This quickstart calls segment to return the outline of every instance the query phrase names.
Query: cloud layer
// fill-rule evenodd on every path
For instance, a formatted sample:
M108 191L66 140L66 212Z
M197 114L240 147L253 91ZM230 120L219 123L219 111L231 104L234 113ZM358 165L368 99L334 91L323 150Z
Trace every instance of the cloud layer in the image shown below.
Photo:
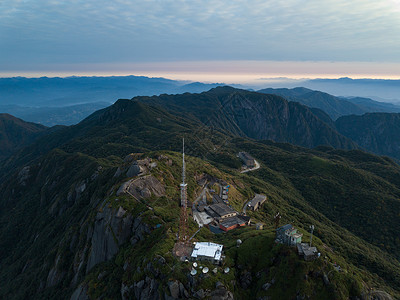
M390 0L381 1L359 0L310 0L306 1L294 0L279 1L275 0L143 0L139 1L73 0L68 1L46 0L2 0L0 4L0 68L4 70L15 70L19 68L34 68L45 64L115 63L171 61L216 60L345 61L400 62L400 1Z

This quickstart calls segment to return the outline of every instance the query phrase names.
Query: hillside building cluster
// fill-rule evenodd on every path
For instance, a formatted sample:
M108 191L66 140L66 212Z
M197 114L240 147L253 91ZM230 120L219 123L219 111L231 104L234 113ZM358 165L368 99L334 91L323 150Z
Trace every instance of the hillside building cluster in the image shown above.
M231 207L229 203L229 190L230 186L223 180L217 180L216 182L220 187L219 193L216 193L214 189L209 190L212 194L212 204L208 204L205 196L192 207L194 220L198 223L200 227L207 226L212 232L216 233L225 232L243 226L250 225L250 217L238 212ZM258 199L262 200L262 197Z
M302 243L302 238L303 234L299 233L296 228L294 228L291 224L287 224L283 226L276 229L276 242L284 244L291 246L297 247L297 250L300 257L304 258L305 261L310 261L315 259L321 256L316 247L311 246L311 244L306 243Z

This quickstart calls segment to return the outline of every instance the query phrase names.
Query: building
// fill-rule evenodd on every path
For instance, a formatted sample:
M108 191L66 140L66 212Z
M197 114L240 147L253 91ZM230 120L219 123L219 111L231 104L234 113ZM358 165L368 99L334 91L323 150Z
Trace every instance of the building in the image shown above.
M249 209L254 211L260 208L262 204L266 201L267 197L265 195L257 194L256 194L254 198L247 204L248 208Z
M305 243L298 243L297 246L298 251L299 255L303 257L305 261L310 261L315 259L319 257L319 255L318 251L316 247L310 247L309 244Z
M237 212L227 205L223 203L215 203L217 204L213 204L205 208L205 211L211 216L217 219L221 219L231 217L233 217L237 215Z
M243 161L244 165L248 168L254 168L256 166L255 161L255 160L251 155L246 152L239 152L238 157Z
M280 243L289 245L291 246L295 246L299 243L301 243L301 241L303 234L297 232L297 228L296 230L291 224L288 224L283 226L276 229L276 241Z
M213 243L209 242L196 242L193 249L191 256L191 259L195 260L204 261L209 261L216 264L220 263L223 257L222 254L223 245Z
M235 215L237 216L226 218L220 219L219 224L220 229L224 230L222 231L227 231L240 227L247 225L249 225L250 221L250 217L239 215Z

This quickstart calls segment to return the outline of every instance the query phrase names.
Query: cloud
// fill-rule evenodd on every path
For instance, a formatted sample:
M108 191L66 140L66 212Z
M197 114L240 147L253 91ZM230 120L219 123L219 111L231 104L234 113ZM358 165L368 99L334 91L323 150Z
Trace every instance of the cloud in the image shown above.
M63 62L119 62L181 60L328 60L400 61L400 5L398 1L344 0L288 0L284 1L248 0L152 0L131 1L81 0L59 1L53 0L29 1L3 0L0 5L0 67L19 63L32 64Z

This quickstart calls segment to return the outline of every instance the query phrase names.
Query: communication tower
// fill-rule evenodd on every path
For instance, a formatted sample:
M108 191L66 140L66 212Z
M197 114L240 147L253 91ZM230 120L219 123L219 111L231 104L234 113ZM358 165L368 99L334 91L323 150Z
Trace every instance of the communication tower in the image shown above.
M181 198L181 207L180 220L179 237L179 241L185 244L188 240L188 224L187 203L187 183L185 183L185 155L184 150L185 152L184 143L184 138L183 140L182 163L182 183L180 184Z

